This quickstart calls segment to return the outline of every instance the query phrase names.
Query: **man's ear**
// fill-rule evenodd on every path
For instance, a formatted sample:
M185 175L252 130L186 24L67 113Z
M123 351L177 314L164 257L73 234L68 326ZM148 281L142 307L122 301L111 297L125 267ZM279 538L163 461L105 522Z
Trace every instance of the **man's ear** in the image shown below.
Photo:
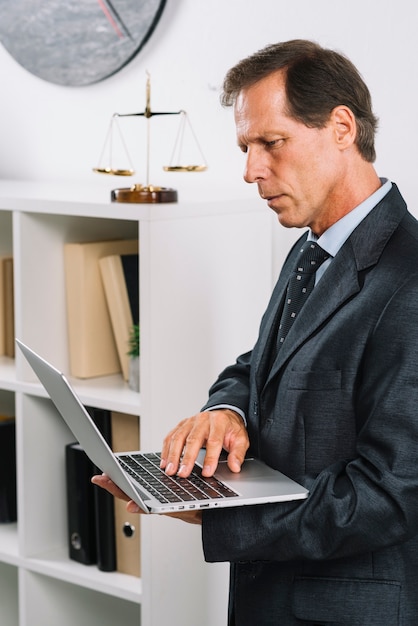
M336 141L340 148L340 149L344 150L352 146L355 142L357 131L357 127L354 115L350 108L344 105L339 105L333 109L330 116L330 120L333 125Z

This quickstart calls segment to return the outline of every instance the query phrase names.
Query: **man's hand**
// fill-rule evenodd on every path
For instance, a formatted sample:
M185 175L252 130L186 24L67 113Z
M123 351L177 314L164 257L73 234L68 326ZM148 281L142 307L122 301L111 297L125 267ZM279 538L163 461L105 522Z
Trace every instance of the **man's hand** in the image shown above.
M127 502L126 508L128 512L136 514L137 513L145 514L145 512L133 501L118 487L113 482L106 474L92 476L92 483L104 489L116 497ZM202 515L200 511L186 511L179 513L168 513L164 515L175 518L191 524L196 524L201 525L202 521Z
M203 412L182 421L168 434L164 440L161 457L161 466L169 476L176 473L181 477L187 477L191 472L201 447L205 447L206 451L202 473L206 477L212 476L216 470L220 455L223 449L228 452L228 468L235 473L239 472L249 446L249 440L246 428L240 415L229 409L219 409Z
M104 489L110 493L115 497L119 499L123 500L127 502L127 510L130 512L138 513L142 511L135 503L105 474L101 475L96 475L92 477L91 482L96 485ZM137 510L132 510L134 508Z
M228 452L228 465L231 471L239 472L249 446L249 441L247 431L240 415L229 409L220 409L200 413L179 423L166 437L163 444L161 459L161 466L169 476L176 473L182 477L187 477L192 470L196 459L201 448L206 446L206 452L202 473L208 477L214 474L218 465L219 457L223 449ZM132 500L104 474L91 477L93 484L105 489L114 496L127 502L126 508L129 513L144 513L140 507ZM179 513L168 513L167 516L176 518L191 524L202 524L202 512L193 510Z

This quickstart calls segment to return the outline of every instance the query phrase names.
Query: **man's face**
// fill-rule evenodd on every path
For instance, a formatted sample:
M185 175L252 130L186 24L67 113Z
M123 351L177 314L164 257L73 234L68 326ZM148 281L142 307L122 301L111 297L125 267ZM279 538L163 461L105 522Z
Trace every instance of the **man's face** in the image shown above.
M336 127L331 118L324 128L310 128L287 115L285 89L283 73L279 71L268 76L240 93L235 104L235 117L238 145L246 155L244 178L249 183L256 182L261 197L267 200L268 206L277 213L280 223L287 227L310 227L318 236L340 217L338 212L344 169L344 161L336 137Z

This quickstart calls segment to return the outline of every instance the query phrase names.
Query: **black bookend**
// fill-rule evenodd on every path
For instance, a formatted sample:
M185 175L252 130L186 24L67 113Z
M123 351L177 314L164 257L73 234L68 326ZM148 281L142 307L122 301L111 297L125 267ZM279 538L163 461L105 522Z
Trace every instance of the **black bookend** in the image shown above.
M91 477L94 472L94 466L78 443L67 444L65 449L66 461L67 505L69 559L88 565L97 563L96 532L94 493L94 486L91 482Z
M15 418L0 420L0 523L6 523L15 522L17 518L16 483L16 449Z
M96 537L97 565L100 570L105 571L116 571L116 565L115 521L114 505L114 500L113 496L101 488L94 487L94 499L96 514ZM86 408L107 443L111 446L111 412L103 409L88 407ZM94 475L102 472L96 467L94 467Z
M121 259L126 285L130 307L134 324L139 324L139 266L138 264L139 254L122 254Z

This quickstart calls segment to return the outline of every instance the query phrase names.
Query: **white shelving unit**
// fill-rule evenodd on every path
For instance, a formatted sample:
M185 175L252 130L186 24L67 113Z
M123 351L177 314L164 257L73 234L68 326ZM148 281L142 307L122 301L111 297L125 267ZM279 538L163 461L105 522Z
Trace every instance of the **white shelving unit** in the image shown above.
M164 435L177 421L198 411L207 398L207 389L220 370L239 354L252 346L272 285L271 220L268 212L255 201L228 201L159 205L111 204L106 190L75 191L43 184L0 181L0 254L12 253L14 258L15 323L16 335L68 374L69 370L63 251L64 242L139 237L140 252L141 393L132 392L119 376L71 381L84 404L139 415L141 448L159 449ZM0 411L12 407L17 419L18 523L0 525L0 601L2 626L73 626L114 626L117 622L149 626L218 626L226 621L228 566L204 564L199 528L172 519L150 516L141 518L141 579L117 573L103 573L94 566L84 566L68 559L64 467L64 445L74 439L18 350L15 360L0 357Z

